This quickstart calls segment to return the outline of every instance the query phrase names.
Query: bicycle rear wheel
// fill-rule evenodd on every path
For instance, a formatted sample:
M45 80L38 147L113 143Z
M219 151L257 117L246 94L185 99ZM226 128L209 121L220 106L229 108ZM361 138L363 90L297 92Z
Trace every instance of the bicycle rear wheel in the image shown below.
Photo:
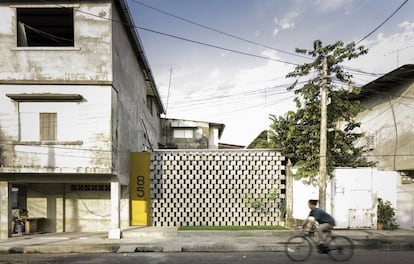
M336 261L345 261L349 260L352 256L354 252L354 245L352 241L352 240L347 237L343 236L335 236L328 242L329 251L328 253L331 258Z
M294 236L289 239L285 245L285 252L287 256L287 257L293 261L303 261L307 260L310 256L312 251L312 245L311 243L306 237L302 236Z

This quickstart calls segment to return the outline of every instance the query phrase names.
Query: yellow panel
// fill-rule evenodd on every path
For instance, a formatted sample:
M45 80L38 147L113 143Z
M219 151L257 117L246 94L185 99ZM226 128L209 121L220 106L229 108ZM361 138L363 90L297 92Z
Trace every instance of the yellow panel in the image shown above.
M147 152L143 152L141 153L131 153L130 184L131 217L131 225L150 225L150 156L151 154Z

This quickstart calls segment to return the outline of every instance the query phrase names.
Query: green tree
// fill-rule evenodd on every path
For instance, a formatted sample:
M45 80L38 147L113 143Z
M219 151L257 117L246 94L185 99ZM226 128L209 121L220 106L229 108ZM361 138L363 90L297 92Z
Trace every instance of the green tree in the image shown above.
M356 115L362 111L360 102L351 98L361 91L352 85L352 75L344 70L340 64L346 60L351 60L367 53L367 49L361 46L357 47L354 43L346 45L340 41L331 45L323 46L321 40L315 40L312 50L296 49L297 53L309 55L313 58L312 62L297 66L287 77L296 79L288 89L295 94L296 111L289 111L283 116L271 115L270 139L275 146L282 149L285 154L298 168L297 177L306 178L312 183L319 172L320 130L320 119L321 115L320 102L322 79L322 61L325 56L327 60L327 87L329 96L327 127L328 131L327 164L328 175L332 176L333 168L344 166L350 167L367 166L373 165L363 157L363 147L356 147L353 143L364 135L355 131L361 124L355 121ZM308 77L304 85L299 85L299 78Z

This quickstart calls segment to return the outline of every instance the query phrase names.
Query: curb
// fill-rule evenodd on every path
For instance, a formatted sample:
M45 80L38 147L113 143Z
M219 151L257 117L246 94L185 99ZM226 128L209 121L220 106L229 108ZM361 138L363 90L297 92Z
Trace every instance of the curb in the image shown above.
M258 244L252 243L247 244L205 243L191 243L162 245L156 244L114 244L98 245L94 244L86 245L59 245L37 246L30 246L0 247L0 254L37 254L76 253L125 253L148 252L205 252L284 252L284 243L266 244ZM392 251L414 251L414 245L410 243L404 243L384 244L378 245L361 243L355 242L355 250L369 250Z
M0 247L0 254L35 254L39 253L44 254L69 253L115 253L119 251L120 245L98 245L95 244L91 245L58 245L38 246L34 246L28 245L29 246L24 246Z

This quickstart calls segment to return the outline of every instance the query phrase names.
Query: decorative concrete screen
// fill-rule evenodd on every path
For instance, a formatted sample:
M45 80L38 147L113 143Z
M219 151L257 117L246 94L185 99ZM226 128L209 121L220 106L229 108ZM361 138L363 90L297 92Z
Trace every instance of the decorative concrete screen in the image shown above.
M278 225L284 212L285 187L285 174L284 157L278 152L271 150L176 150L157 151L151 156L151 219L153 226L225 226L236 225L240 226L261 225Z

